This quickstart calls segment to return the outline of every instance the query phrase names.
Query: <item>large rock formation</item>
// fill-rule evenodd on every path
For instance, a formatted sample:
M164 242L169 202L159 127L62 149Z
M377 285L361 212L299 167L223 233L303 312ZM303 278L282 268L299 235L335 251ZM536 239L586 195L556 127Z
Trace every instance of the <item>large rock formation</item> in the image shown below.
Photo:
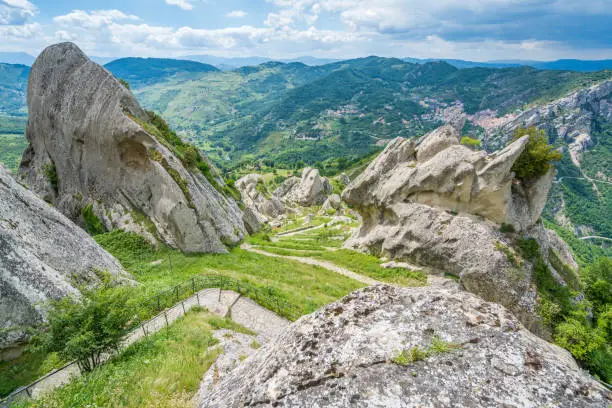
M45 49L32 67L28 87L29 118L26 133L30 145L24 155L19 173L22 180L71 219L80 222L82 207L93 203L93 211L109 229L119 228L135 231L152 240L154 236L185 251L192 252L226 252L225 244L237 244L245 233L241 212L236 203L219 192L200 171L187 169L173 151L172 145L161 136L156 135L156 129L131 93L106 70L88 59L78 47L70 43L63 43Z
M514 249L512 239L500 232L500 224L505 223L513 226L515 230L538 239L544 260L548 261L549 249L552 241L545 238L552 234L536 223L540 216L552 181L553 171L537 180L527 183L516 181L511 168L525 147L526 137L520 139L501 151L488 155L484 152L476 152L459 144L457 133L453 127L445 126L425 136L418 144L413 140L395 139L343 193L343 199L360 213L363 220L362 227L345 243L348 247L418 264L459 277L461 287L477 294L490 301L496 301L511 309L532 330L539 332L538 318L535 310L537 293L531 282L532 265L522 259Z
M381 285L360 290L297 321L274 341L266 345L222 381L212 393L203 393L198 408L258 406L263 407L455 407L569 407L607 407L611 401L607 390L579 368L568 352L537 337L525 329L514 316L500 305L488 303L469 293L433 287L403 288ZM404 351L404 360L396 358Z
M313 168L304 168L302 174L301 179L296 177L290 177L283 182L283 184L274 191L274 195L281 199L285 204L292 205L308 206L321 205L325 202L327 196L333 192L333 188L327 178L321 177L318 170Z
M570 155L575 164L579 166L582 152L594 143L592 135L592 126L595 119L605 123L612 123L612 81L605 81L599 84L586 88L579 89L561 98L547 104L532 107L518 114L509 114L497 119L497 126L486 128L485 142L490 146L498 146L504 143L517 128L524 126L536 126L547 131L550 136L554 135L558 140L568 144ZM480 124L480 117L472 118L476 124Z
M235 185L241 195L242 200L246 207L245 214L245 224L250 234L259 231L260 225L268 223L269 221L278 217L285 213L285 209L284 205L279 198L270 194L269 193L263 181L263 176L256 174L249 174L236 181Z
M94 285L100 282L102 272L107 272L118 279L128 281L130 277L122 268L119 262L98 245L87 233L34 194L16 182L5 168L0 165L0 359L11 357L12 351L18 351L18 346L25 338L25 327L41 322L45 314L45 303L51 299L58 299L68 296L79 296L76 285Z

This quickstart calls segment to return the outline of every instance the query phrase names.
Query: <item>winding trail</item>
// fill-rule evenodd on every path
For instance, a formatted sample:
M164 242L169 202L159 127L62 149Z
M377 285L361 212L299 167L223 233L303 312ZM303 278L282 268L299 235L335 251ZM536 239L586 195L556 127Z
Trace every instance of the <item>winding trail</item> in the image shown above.
M597 239L605 240L608 241L612 241L612 238L605 237L601 236L587 236L583 237L579 237L580 240Z
M305 257L278 255L258 249L247 243L242 243L241 248L247 251L270 257L287 259L292 260L306 264L322 267L328 270L345 276L365 284L368 285L382 284L383 282L367 277L344 268L342 268L330 262Z

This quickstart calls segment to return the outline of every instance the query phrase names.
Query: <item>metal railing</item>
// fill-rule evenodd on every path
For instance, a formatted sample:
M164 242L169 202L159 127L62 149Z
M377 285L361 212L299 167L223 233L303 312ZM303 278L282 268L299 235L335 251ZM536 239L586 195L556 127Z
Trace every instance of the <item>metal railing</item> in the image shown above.
M126 330L123 348L137 340L170 325L194 306L201 305L200 293L208 289L230 290L253 300L261 306L293 321L302 315L301 309L287 301L279 291L270 287L260 287L247 281L243 281L221 275L212 275L197 275L149 298L134 307L134 320ZM41 394L41 389L46 391L66 383L73 377L82 374L77 361L72 361L33 382L14 391L8 396L0 401L0 407L7 407L12 403L26 398L35 398ZM106 357L111 358L112 354Z

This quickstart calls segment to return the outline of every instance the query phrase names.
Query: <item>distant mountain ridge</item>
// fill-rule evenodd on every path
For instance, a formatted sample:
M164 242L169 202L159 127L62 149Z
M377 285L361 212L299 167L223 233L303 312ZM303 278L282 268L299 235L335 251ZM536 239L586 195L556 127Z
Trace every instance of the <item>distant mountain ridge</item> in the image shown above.
M431 59L403 58L404 61L421 64L429 62L441 61L446 62L458 68L473 68L477 67L492 68L507 68L527 66L543 70L563 70L585 72L589 72L610 69L612 69L612 59L597 60L562 59L554 61L534 61L528 60L514 61L510 60L506 61L487 61L483 62L455 59Z
M131 86L138 88L146 85L155 83L177 74L192 74L214 72L219 71L219 69L211 65L193 61L170 59L148 58L139 58L129 57L115 60L105 65L105 68L109 70L115 77L123 79L129 82Z

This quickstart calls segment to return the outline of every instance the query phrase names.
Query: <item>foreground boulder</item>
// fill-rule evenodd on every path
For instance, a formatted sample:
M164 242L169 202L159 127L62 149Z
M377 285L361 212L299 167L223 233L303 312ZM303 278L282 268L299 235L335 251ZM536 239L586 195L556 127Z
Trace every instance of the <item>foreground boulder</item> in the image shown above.
M129 281L130 277L122 268L118 261L103 249L83 230L31 192L16 182L5 168L0 165L0 360L18 355L21 343L26 339L25 328L41 322L45 315L45 303L52 299L59 299L69 296L80 296L76 285L95 285L101 281L102 273L108 273L117 280Z
M241 195L242 200L246 208L244 220L249 233L255 233L259 231L261 225L286 213L284 205L279 198L270 194L265 186L262 175L256 174L249 174L236 181L235 185Z
M205 178L204 171L183 164L170 141L165 139L129 91L105 69L88 59L78 47L70 42L47 47L32 66L28 86L28 101L29 117L26 132L29 146L24 154L19 172L21 180L71 219L83 224L82 209L92 204L94 213L108 229L120 228L138 233L153 241L158 239L187 252L226 252L225 244L236 244L244 237L245 230L240 209L232 199L226 197L214 187L219 181Z
M564 265L576 266L568 250L560 249L559 245L567 247L558 239L538 222L552 182L553 171L536 180L526 183L516 180L511 168L524 149L528 137L523 137L501 151L489 155L485 152L476 152L459 144L457 131L452 126L444 126L426 136L418 143L413 140L395 139L343 193L343 199L361 214L363 222L360 228L346 243L347 247L402 261L406 261L457 276L462 288L482 296L485 300L498 302L511 309L527 327L537 333L540 329L539 318L536 313L537 289L532 283L532 264L521 257L515 247L517 234L504 234L499 231L501 223L538 241L542 258L547 264L549 255L554 252L562 255Z
M488 303L469 293L433 287L403 288L381 285L360 290L297 321L275 340L266 345L220 382L211 394L202 394L199 408L256 406L261 407L477 407L606 407L611 402L609 392L579 368L568 352L539 338L526 330L514 316L500 305Z
M318 170L313 168L304 168L301 178L294 177L290 177L283 182L283 184L274 191L274 195L286 204L303 206L307 207L309 206L322 205L333 191L331 184L327 178L321 177Z

